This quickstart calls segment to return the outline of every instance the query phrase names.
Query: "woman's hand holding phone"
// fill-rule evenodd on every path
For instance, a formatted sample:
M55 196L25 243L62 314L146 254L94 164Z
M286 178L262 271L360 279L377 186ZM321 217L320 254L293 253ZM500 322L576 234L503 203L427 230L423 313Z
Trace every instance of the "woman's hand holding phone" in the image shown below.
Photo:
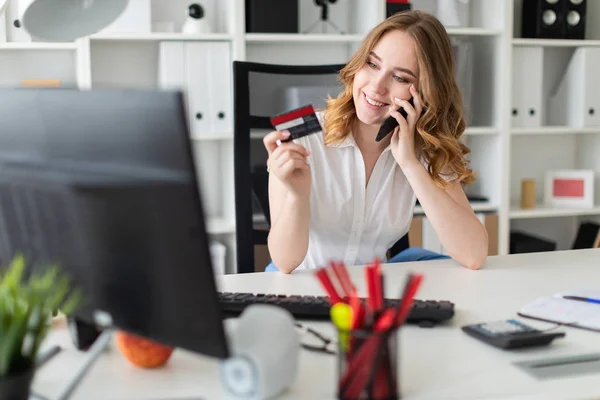
M398 122L398 126L394 129L391 140L391 151L397 163L402 167L408 166L419 162L416 155L415 144L415 131L416 123L423 109L422 100L414 86L415 85L411 85L410 90L414 106L407 100L395 99L396 104L389 109L390 115ZM401 106L407 115L406 119L397 109Z
M290 136L289 131L272 131L264 137L263 142L269 156L267 162L270 174L274 174L284 185L286 185L292 194L300 198L308 197L310 193L311 179L310 168L307 159L309 152L305 147L292 141L282 142Z

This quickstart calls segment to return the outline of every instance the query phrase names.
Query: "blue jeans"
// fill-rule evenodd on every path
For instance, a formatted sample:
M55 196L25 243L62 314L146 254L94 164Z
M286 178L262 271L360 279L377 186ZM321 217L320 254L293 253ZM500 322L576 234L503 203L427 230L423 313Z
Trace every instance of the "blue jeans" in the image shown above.
M430 251L419 247L411 247L406 249L395 255L386 261L386 263L393 263L404 262L419 261L430 260L445 259L449 259L449 256ZM270 262L265 269L265 272L273 272L278 271L277 267L275 266L273 262Z

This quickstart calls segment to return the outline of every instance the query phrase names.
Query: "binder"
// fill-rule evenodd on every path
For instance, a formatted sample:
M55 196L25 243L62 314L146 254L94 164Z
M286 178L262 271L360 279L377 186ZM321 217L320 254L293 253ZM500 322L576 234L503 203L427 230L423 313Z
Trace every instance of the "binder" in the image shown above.
M452 38L452 46L455 63L455 77L463 98L463 101L465 109L465 117L467 125L471 125L474 119L473 100L473 45L472 40L466 39Z
M210 80L216 77L209 76L210 70L208 69L209 63L209 47L210 43L198 42L194 43L185 43L185 74L188 93L188 100L191 136L198 137L212 133L210 120L211 116L209 105L211 96L209 85ZM226 66L222 66L223 72Z
M184 92L191 135L195 138L210 137L231 137L233 130L232 74L231 61L231 50L229 42L193 42L189 43L172 41L173 42L161 42L159 48L159 87L163 89L176 89Z
M210 42L205 44L208 48L207 68L209 80L208 84L209 108L209 115L210 133L229 137L233 131L232 77L230 47L228 42Z
M550 121L551 125L565 125L573 127L591 127L600 126L600 83L597 78L597 69L600 64L600 49L583 47L575 50L569 62L564 75L549 99Z
M184 42L179 42L174 41L170 42L160 42L159 47L159 51L158 84L159 88L167 90L181 90L187 107L188 123L192 136L194 131L193 125L195 117L190 103L187 78L186 69L186 46Z
M159 87L168 90L186 90L185 57L184 42L160 42L159 47L159 66L158 71Z
M539 46L521 46L513 48L513 58L512 63L513 71L512 75L513 79L512 86L512 127L534 127L541 126L544 120L544 110L542 98L543 70L543 48Z

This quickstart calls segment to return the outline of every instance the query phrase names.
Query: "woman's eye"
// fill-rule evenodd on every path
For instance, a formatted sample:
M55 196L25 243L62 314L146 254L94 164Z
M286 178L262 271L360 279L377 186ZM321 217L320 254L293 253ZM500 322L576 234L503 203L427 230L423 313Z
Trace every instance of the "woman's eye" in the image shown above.
M370 61L369 62L368 60L367 65L370 67L374 69L378 68L376 67L378 66L374 63Z
M394 78L397 81L401 83L406 83L407 81L407 80L400 76L394 75L393 79Z

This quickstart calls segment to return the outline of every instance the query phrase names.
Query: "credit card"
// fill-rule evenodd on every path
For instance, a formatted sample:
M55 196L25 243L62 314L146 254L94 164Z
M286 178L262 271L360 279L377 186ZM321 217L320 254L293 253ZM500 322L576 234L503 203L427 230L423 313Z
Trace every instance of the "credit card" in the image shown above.
M295 139L322 131L322 128L312 105L307 105L300 108L276 115L270 119L272 126L278 131L288 130L290 133L290 137L282 142L287 142Z

